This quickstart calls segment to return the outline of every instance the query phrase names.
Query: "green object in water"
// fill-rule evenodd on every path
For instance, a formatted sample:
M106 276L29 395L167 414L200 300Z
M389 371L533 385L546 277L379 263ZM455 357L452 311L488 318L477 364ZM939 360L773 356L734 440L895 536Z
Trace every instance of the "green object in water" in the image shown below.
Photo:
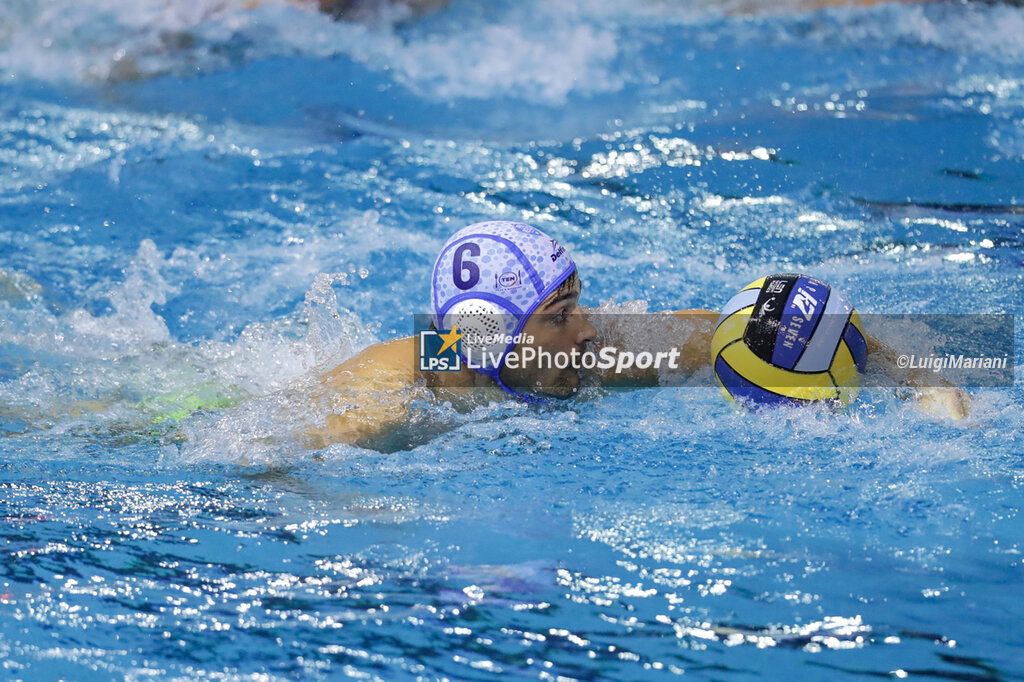
M221 409L235 406L245 398L244 392L235 385L227 386L214 382L206 382L185 388L178 392L152 396L139 401L137 407L152 413L151 423L158 424L168 421L180 421L201 409Z

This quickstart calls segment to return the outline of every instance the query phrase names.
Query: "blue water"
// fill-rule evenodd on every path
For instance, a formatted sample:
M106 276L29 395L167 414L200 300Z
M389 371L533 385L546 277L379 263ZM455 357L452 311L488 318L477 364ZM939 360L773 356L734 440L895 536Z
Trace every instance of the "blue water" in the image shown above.
M346 446L308 451L295 435L316 418L302 387L365 345L408 333L412 314L426 312L428 275L437 249L454 229L483 218L526 219L560 238L581 265L586 305L639 301L629 309L718 308L742 285L769 271L802 271L830 281L866 313L1021 313L1024 268L1024 10L1000 5L895 5L810 12L787 6L595 0L465 1L419 19L394 10L356 24L336 23L305 7L217 2L15 1L0 7L0 677L16 679L492 678L557 679L836 679L882 676L979 680L1020 678L1024 483L1022 388L975 389L972 415L957 425L928 418L888 388L867 389L847 411L735 412L710 388L649 389L540 409L510 402L459 415L439 405L423 408L424 443L388 454Z

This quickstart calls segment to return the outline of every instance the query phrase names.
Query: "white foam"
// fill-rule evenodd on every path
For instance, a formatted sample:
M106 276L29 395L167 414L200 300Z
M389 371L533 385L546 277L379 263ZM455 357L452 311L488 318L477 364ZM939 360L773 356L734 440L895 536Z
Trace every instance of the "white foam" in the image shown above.
M452 25L439 32L410 36L396 31L385 15L365 24L336 22L306 6L269 1L252 10L244 0L193 0L187 2L108 0L61 0L44 4L16 3L0 9L0 71L55 81L95 82L126 78L145 78L171 72L224 68L234 59L248 60L295 53L317 56L346 55L383 74L387 72L422 96L441 100L452 97L493 97L507 92L528 99L562 101L570 91L615 88L618 81L610 75L610 62L617 55L616 35L580 19L579 13L565 10L573 3L535 6L540 16L530 20L531 25L511 25L484 20L472 26Z
M0 67L13 73L57 81L74 80L106 80L126 58L134 59L156 52L173 52L175 43L188 42L188 32L199 26L226 21L245 5L243 0L145 0L137 1L115 0L81 0L40 3L15 0L0 7L0 24L7 27L0 46Z
M997 5L933 3L884 3L868 8L850 6L831 9L796 19L791 23L778 24L774 41L801 43L811 40L825 45L857 47L863 49L883 49L887 47L913 45L967 53L984 53L995 58L1017 60L1024 51L1024 15L1014 7Z
M316 11L313 3L266 0L254 8L245 0L53 0L44 4L21 0L0 6L0 71L60 82L92 82L231 68L238 63L280 55L346 56L428 100L512 98L552 104L563 104L570 95L617 92L630 81L645 78L633 32L640 26L664 32L666 24L685 27L715 21L705 33L708 40L804 45L810 40L825 45L881 48L909 44L967 53L984 53L1000 60L1018 60L1024 52L1024 15L1009 7L942 7L897 3L869 8L840 8L807 15L802 2L697 1L683 5L665 0L643 0L626 5L612 0L532 0L476 9L458 3L416 24L403 24L409 13L393 6L376 13L362 23L338 22ZM778 16L779 10L805 13Z
M319 372L323 366L341 362L375 339L374 330L338 303L335 287L346 287L348 274L323 274L315 278L302 309L282 319L250 323L230 341L203 340L193 344L174 340L157 307L164 305L180 286L169 282L181 269L202 260L182 247L166 257L151 240L143 240L120 280L102 286L94 295L109 300L110 309L93 313L81 307L65 312L51 310L44 290L20 273L6 273L4 278L19 287L3 300L4 324L0 325L0 343L21 353L47 358L10 381L0 382L0 402L35 427L52 418L66 427L82 418L136 431L151 426L150 419L181 419L181 410L195 409L196 398L215 406L250 398L243 406L216 417L227 421L206 432L203 447L223 450L224 442L236 442L240 451L251 452L253 443L272 438L287 438L315 413L288 391ZM87 416L97 410L103 417Z

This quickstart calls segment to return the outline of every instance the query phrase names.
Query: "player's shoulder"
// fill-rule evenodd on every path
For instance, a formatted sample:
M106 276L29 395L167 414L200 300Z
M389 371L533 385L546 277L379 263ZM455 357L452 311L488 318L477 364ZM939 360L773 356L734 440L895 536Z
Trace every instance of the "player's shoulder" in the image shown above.
M414 356L416 349L415 337L402 337L369 346L323 375L322 380L326 385L339 388L349 388L355 383L369 382L373 388L394 388L413 383L418 377L415 367Z

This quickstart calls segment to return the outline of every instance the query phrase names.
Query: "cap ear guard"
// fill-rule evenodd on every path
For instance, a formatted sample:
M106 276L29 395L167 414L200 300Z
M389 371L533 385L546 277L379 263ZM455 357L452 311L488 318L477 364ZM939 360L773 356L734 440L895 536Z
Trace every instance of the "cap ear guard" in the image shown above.
M507 339L512 336L517 322L516 316L501 309L496 303L480 298L468 298L454 304L444 316L442 328L449 329L456 328L463 335L461 341L462 354L467 361L479 368L493 370L500 367L504 354L508 347Z

